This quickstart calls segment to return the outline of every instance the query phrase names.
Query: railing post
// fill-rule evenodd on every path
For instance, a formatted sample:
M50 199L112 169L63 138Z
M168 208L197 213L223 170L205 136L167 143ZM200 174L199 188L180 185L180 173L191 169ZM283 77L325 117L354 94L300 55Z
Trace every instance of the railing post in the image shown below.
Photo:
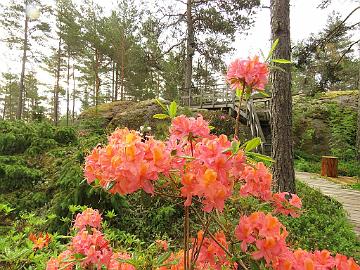
M191 85L190 88L188 90L189 95L188 100L188 106L191 107Z
M213 90L213 94L212 105L214 109L215 106L215 93L216 89L214 86Z
M203 104L203 99L204 91L203 87L201 87L201 91L200 104L200 108L202 108Z

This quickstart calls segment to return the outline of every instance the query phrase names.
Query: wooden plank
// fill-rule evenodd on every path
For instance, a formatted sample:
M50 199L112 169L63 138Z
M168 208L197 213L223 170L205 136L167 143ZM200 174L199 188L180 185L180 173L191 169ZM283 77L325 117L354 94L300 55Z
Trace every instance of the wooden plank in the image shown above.
M354 230L358 236L360 233L360 191L345 189L340 185L319 177L316 175L310 173L300 172L296 172L296 178L314 188L320 190L324 194L333 198L341 203L342 203L344 210L347 212L349 221L354 224Z

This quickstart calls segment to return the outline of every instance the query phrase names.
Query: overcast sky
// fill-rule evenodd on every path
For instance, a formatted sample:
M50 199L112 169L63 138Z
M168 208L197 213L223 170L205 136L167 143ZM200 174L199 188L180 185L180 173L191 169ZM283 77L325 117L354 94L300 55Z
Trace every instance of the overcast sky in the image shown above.
M291 37L292 42L295 43L309 37L312 33L316 34L323 29L327 22L328 16L334 11L339 12L344 19L359 3L355 4L353 0L333 0L333 3L326 9L321 9L317 8L318 4L322 1L318 0L292 0L290 13ZM233 56L240 57L245 57L259 53L260 49L266 54L271 45L270 42L270 9L262 9L256 16L255 21L255 25L248 36L238 38L235 44L236 50ZM358 22L360 18L360 9L349 20L349 24ZM270 0L262 0L264 6L269 6ZM360 33L357 33L357 37L359 39Z
M322 30L326 24L329 15L336 10L343 18L351 12L359 3L355 3L354 0L333 0L331 5L325 9L316 8L322 0L291 0L291 10L290 14L291 26L291 37L293 44L308 37L313 33L315 34ZM249 32L247 36L242 35L237 37L233 47L237 48L233 54L226 57L225 62L229 63L233 58L238 57L244 58L258 54L261 49L266 55L270 47L270 10L267 8L259 10L255 17L255 25ZM0 42L0 72L5 72L10 71L20 73L21 66L20 53L9 49L3 42ZM43 82L51 84L53 83L51 78L46 72L39 70L38 64L27 67L31 70L38 71L38 79ZM114 5L115 0L93 0L106 9L107 14ZM360 9L349 20L349 24L358 22L360 17ZM158 1L164 5L164 0L145 0L149 2L148 7L154 7ZM269 6L270 0L262 0L262 6ZM9 0L0 0L2 4ZM359 31L354 39L360 36ZM0 40L2 30L0 28ZM46 0L52 3L53 0Z

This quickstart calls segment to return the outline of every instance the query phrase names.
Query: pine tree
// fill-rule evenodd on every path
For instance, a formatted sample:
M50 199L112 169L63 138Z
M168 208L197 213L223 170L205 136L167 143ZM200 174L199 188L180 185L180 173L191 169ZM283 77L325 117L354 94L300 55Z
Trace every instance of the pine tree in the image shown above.
M208 66L217 71L223 71L224 67L223 56L232 50L231 43L235 37L235 33L244 31L251 25L252 21L251 17L254 13L254 9L261 3L257 0L241 1L243 0L231 0L227 1L217 0L213 1L201 0L197 1L193 0L187 0L186 2L180 1L184 6L184 12L182 13L171 11L167 11L168 17L173 20L169 24L177 30L184 28L186 29L186 35L181 35L181 31L177 31L173 30L173 33L178 32L179 36L173 36L171 37L179 42L175 46L186 43L184 87L185 92L181 93L189 96L189 102L191 97L193 74L193 59L196 54L207 59ZM178 5L175 10L179 10Z
M45 17L51 12L51 8L43 3L39 0L25 0L19 1L11 0L9 4L2 6L3 12L0 23L7 32L7 36L5 40L11 48L14 48L22 51L21 72L19 86L18 104L16 116L17 119L21 119L24 106L25 82L26 70L26 64L29 60L29 51L35 52L33 49L34 45L40 45L43 40L47 38L50 31L50 25L41 19ZM23 21L23 25L19 23Z
M271 126L272 138L272 157L275 161L273 167L273 175L276 191L285 191L295 193L295 177L293 155L292 124L292 106L291 83L291 76L290 65L286 64L278 64L283 70L273 69L271 76L272 80ZM274 59L286 59L290 60L291 51L290 36L290 5L289 0L271 0L270 4L271 16L271 33L273 42L278 39L279 42L273 54Z
M3 96L3 101L2 118L11 120L15 119L18 105L19 83L19 79L17 74L9 73L2 73L2 79L3 82L1 86L1 93Z

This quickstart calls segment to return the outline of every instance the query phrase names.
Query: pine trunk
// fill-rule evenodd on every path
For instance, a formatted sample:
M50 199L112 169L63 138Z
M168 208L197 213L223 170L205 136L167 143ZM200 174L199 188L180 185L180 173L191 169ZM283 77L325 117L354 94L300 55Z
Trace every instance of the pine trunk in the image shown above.
M119 80L119 71L118 64L116 64L116 69L115 73L116 71L115 78L115 94L114 94L116 102L118 100L118 96Z
M115 63L113 60L112 65L112 87L111 100L113 103L115 96Z
M13 113L12 114L13 110L12 99L11 86L11 82L10 80L9 93L9 103L8 108L9 108L8 112L9 110L8 116L9 114L8 118L12 120L13 118L12 119Z
M272 119L271 123L272 139L272 157L275 162L273 166L273 171L274 187L276 191L285 191L295 193L295 177L293 159L292 128L292 106L291 83L291 78L290 65L286 64L278 64L285 72L280 70L274 69L271 74L272 84L272 103L271 107ZM279 43L273 54L273 58L282 59L290 59L291 52L290 33L290 7L289 0L271 0L271 26L272 42L279 38Z
M29 19L27 15L25 15L24 37L23 52L22 62L21 77L20 77L19 94L18 105L17 110L16 119L20 119L22 118L23 106L23 99L25 88L24 82L25 78L25 70L27 58L28 37L28 25Z
M69 125L70 107L70 53L68 50L67 67L67 88L66 95L67 93L66 100L67 104L66 119L66 123L67 127Z
M75 110L76 94L76 89L75 72L75 65L73 61L73 72L72 77L73 81L73 85L72 102L72 123L76 122L75 121ZM74 62L74 59L73 60Z
M357 156L357 160L360 161L360 67L359 65L359 70L358 87L358 108L357 125L357 129L356 144Z
M97 111L99 100L100 82L99 72L100 64L100 54L97 48L95 51L95 86L95 99L96 113Z
M2 120L5 120L6 113L7 101L6 96L5 94L4 100L3 111Z
M58 48L58 58L56 76L56 83L54 91L54 124L57 125L58 125L59 115L59 98L60 82L60 78L61 60L61 38L59 39Z
M191 99L191 93L192 71L192 62L195 49L194 46L195 41L194 40L194 28L192 14L192 0L187 0L187 10L186 14L187 28L187 45L186 50L185 71L185 79L184 83L185 93L188 93L188 104L190 107Z
M120 99L123 100L124 98L124 83L125 73L124 75L125 69L125 62L124 64L125 58L125 33L123 32L122 42L121 49L121 82Z

